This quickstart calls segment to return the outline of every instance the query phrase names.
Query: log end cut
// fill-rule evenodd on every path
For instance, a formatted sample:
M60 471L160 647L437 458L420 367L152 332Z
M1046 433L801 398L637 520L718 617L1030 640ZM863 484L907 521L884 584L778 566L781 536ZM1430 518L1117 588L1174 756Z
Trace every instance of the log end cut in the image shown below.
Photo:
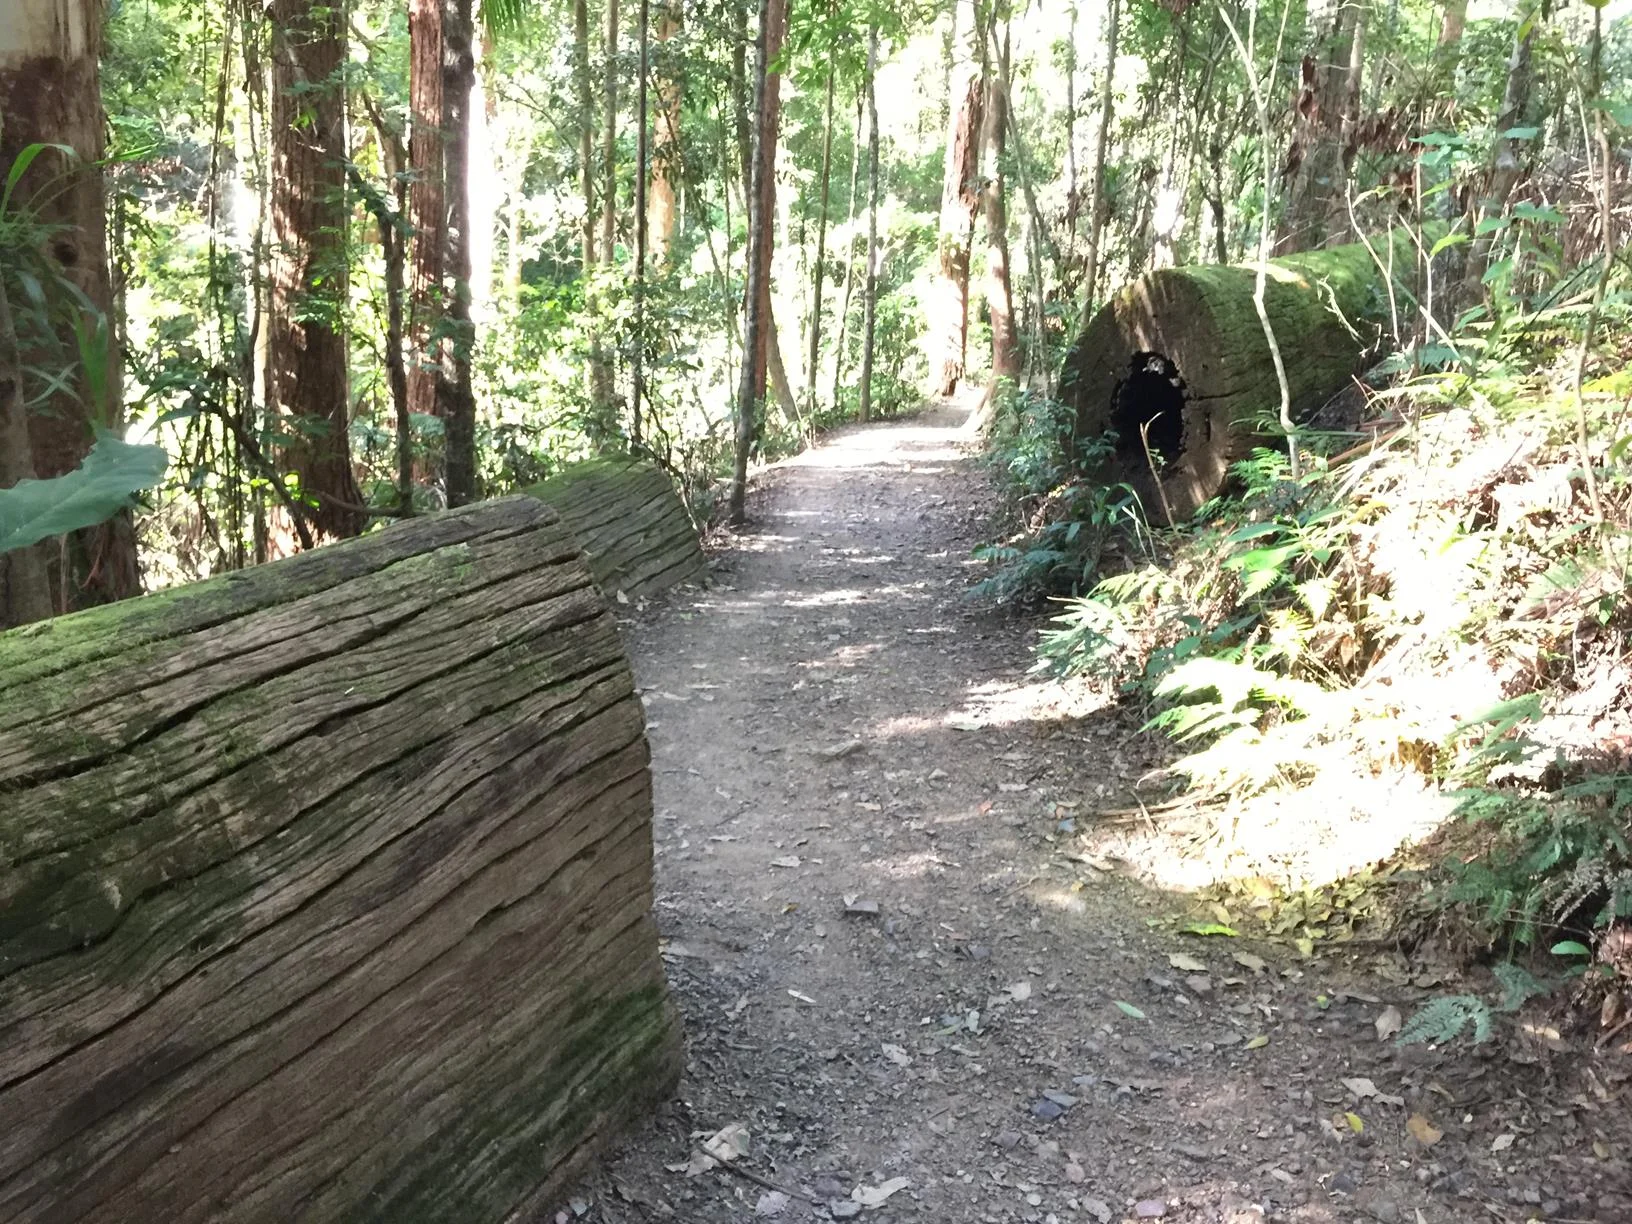
M1256 267L1209 265L1158 269L1127 285L1095 314L1067 356L1060 393L1075 410L1077 450L1082 467L1103 464L1093 475L1134 486L1151 520L1182 519L1223 490L1230 466L1269 441L1266 426L1278 415L1281 396L1273 358L1255 302ZM1271 261L1266 278L1265 305L1285 369L1294 420L1305 419L1348 383L1375 342L1390 308L1385 279L1371 250L1358 244ZM1112 442L1108 454L1093 441L1104 438ZM1397 254L1405 261L1407 249L1402 237ZM1376 254L1387 261L1387 243Z
M555 508L585 550L595 581L609 597L651 595L703 575L706 564L697 534L670 477L652 462L642 460L596 459L569 465L554 476L525 491Z

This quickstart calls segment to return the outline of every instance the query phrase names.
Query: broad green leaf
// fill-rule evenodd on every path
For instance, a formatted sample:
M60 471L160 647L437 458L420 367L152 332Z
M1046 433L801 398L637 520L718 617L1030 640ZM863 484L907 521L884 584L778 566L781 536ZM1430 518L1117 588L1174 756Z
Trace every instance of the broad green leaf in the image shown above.
M165 451L159 446L130 444L109 434L100 435L80 467L62 476L40 480L23 480L12 488L0 490L0 554L32 545L38 541L102 523L129 504L132 494L158 484L169 462Z
M1566 956L1587 957L1591 955L1590 949L1585 945L1577 941L1567 940L1554 944L1550 950L1552 954L1559 956Z
M1144 1020L1147 1018L1145 1013L1134 1005L1120 1000L1115 1000L1115 1004L1118 1009L1131 1018L1139 1020Z

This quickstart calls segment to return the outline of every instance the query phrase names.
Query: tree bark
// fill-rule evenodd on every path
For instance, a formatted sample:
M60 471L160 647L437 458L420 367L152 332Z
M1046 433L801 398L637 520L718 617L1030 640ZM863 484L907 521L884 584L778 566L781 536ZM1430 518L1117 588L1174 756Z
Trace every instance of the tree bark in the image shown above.
M1090 310L1095 302L1101 257L1101 244L1107 211L1104 196L1106 159L1114 110L1114 85L1120 21L1120 0L1110 0L1106 41L1107 59L1100 108L1099 126L1092 177L1092 200L1088 241L1084 263L1085 303Z
M1509 61L1503 101L1496 125L1497 136L1493 146L1476 220L1498 217L1505 211L1509 199L1522 174L1521 156L1525 143L1503 134L1523 124L1530 110L1533 76L1533 45L1540 18L1538 14L1531 19L1520 22ZM1471 244L1465 275L1465 295L1471 301L1477 301L1483 290L1483 277L1488 268L1496 234L1492 232L1476 237Z
M938 357L935 384L938 395L951 396L964 375L967 355L969 269L974 217L980 205L980 166L983 84L978 62L964 42L979 44L984 38L974 0L954 0L951 57L948 73L948 121L937 248L938 274L928 315L932 334L928 346Z
M52 282L70 284L90 310L75 303L54 311L55 341L38 353L31 341L20 340L19 364L24 376L24 400L43 396L43 409L26 416L32 474L45 479L75 470L91 447L96 427L118 432L123 428L120 352L112 339L117 329L105 238L103 159L104 123L98 76L104 8L93 0L13 0L4 19L7 37L0 38L0 175L12 171L22 150L38 142L73 149L72 159L51 148L39 154L13 187L11 205L54 229L36 268L54 305L69 297ZM139 592L135 537L128 513L62 539L59 546L39 545L35 555L46 559L52 607L60 612L121 599ZM71 323L84 322L89 335L106 338L73 367L67 390L30 385L29 368L62 369L62 355L80 351ZM38 591L23 594L19 603L9 587L20 579L9 562L0 562L0 627L40 607Z
M747 193L752 202L749 220L749 263L744 336L744 361L737 399L736 452L730 506L732 522L741 523L745 519L747 463L758 437L759 407L765 397L768 367L768 337L772 328L770 287L775 207L774 176L780 106L780 79L771 67L781 50L787 0L761 0L757 49L757 75L755 95L755 139L752 182Z
M810 320L807 389L807 410L815 411L822 324L822 307L830 197L830 181L834 125L835 69L830 65L826 75L824 132L820 176L820 204Z
M319 540L357 535L367 523L349 451L349 369L345 324L348 282L346 145L341 71L346 59L346 37L341 8L308 0L273 0L270 8L273 80L270 103L272 248L265 383L269 408L297 438L281 449L279 469L298 478L297 496L309 509L306 516Z
M839 403L845 363L854 286L854 249L856 236L853 229L846 243L843 274L843 288L838 316L839 329L836 343L831 402L835 406ZM857 216L857 193L861 154L861 138L863 126L864 90L857 95L846 222L853 227Z
M872 414L872 380L875 356L876 336L878 252L877 225L879 197L880 140L879 135L876 81L879 35L876 23L870 26L865 86L869 116L869 149L868 153L869 211L864 294L864 329L862 363L857 415L862 423L870 421Z
M436 415L436 385L444 344L440 334L444 300L447 219L444 192L443 149L443 0L411 0L409 15L411 121L409 159L412 181L409 199L412 231L409 318L409 401L411 414L426 417ZM428 470L421 476L434 477Z
M648 206L649 246L652 259L659 265L666 263L673 238L678 212L677 184L681 165L681 116L683 97L683 80L678 56L667 53L666 46L682 28L683 13L678 0L666 0L659 12L655 36L660 48L657 78L657 132L652 156Z
M984 119L982 139L989 161L982 193L987 242L987 276L986 295L991 327L993 391L1003 379L1016 384L1020 371L1020 356L1010 278L1005 179L1003 164L1008 126L1008 102L1001 66L1009 47L1007 30L995 72L989 64L984 85Z
M470 196L470 163L471 105L475 72L473 0L442 0L443 83L442 87L443 173L447 215L445 268L450 280L444 295L447 304L444 326L447 337L437 375L436 406L444 426L447 504L456 508L478 499L474 398L471 379L471 363L475 340L471 317L471 242L473 217Z
M619 0L606 0L603 46L604 59L602 92L601 169L601 266L609 271L616 262L616 228L617 172L616 150L619 26ZM591 408L595 429L608 437L615 430L614 409L615 392L612 369L602 322L595 321L590 356L591 382ZM598 312L599 302L591 303Z
M282 562L76 615L57 634L0 634L0 1024L7 1036L0 1090L0 1216L20 1224L65 1220L427 1221L541 1219L591 1156L671 1091L681 1066L680 1036L652 926L650 773L640 702L614 622L573 537L545 505L515 498L421 518Z
M636 118L637 130L637 154L635 170L635 245L633 286L635 306L631 363L630 443L637 453L641 443L645 372L646 318L645 314L646 268L648 249L648 174L650 167L648 84L650 69L650 0L639 0L637 40L638 50Z
M695 528L668 474L650 461L604 458L570 464L545 481L523 491L553 507L585 551L586 560L596 582L610 600L635 598L653 594L701 576L707 567Z
M1330 0L1325 10L1309 18L1316 37L1302 62L1303 83L1297 103L1297 118L1283 176L1291 179L1290 195L1277 238L1277 245L1287 250L1313 249L1343 238L1346 232L1344 136L1357 114L1364 43L1364 6L1357 0Z
M0 489L9 489L21 481L35 478L26 411L23 396L24 376L18 344L3 278L0 276ZM44 545L38 544L0 554L0 626L28 624L50 618L54 614Z

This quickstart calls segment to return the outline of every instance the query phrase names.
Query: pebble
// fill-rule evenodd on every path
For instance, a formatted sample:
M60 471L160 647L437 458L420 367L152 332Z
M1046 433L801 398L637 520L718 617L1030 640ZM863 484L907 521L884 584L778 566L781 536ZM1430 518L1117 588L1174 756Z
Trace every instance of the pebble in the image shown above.
M1146 1199L1137 1203L1134 1208L1135 1216L1140 1219L1155 1219L1165 1217L1167 1210L1167 1205L1164 1200L1156 1199Z
M1052 1099L1044 1098L1033 1103L1031 1110L1032 1114L1041 1120L1048 1121L1056 1120L1064 1114L1064 1108Z
M1021 1134L1017 1131L1005 1129L999 1132L995 1137L995 1143L1001 1150L1012 1150L1021 1142Z
M862 1213L862 1205L858 1202L849 1199L833 1200L828 1205L829 1214L835 1219L846 1219L856 1217Z

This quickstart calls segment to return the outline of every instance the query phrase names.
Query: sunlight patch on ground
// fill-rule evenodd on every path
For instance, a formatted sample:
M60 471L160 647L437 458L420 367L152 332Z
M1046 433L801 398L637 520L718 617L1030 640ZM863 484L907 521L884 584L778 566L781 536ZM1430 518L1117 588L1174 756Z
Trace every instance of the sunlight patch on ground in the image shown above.
M971 687L963 708L949 711L943 720L944 724L961 730L990 726L996 727L1084 718L1105 708L1109 703L1106 697L1083 686L1064 684L1051 678L1038 677L1008 682L994 681Z

